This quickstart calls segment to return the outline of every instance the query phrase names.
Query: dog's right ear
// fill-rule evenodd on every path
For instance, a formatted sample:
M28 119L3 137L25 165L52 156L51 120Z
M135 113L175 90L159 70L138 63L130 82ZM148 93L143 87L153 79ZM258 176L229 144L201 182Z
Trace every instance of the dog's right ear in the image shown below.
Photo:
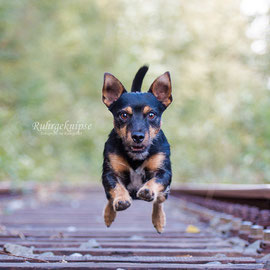
M105 105L108 107L120 97L126 91L124 87L119 80L109 73L105 73L104 76L104 82L102 92L102 99Z

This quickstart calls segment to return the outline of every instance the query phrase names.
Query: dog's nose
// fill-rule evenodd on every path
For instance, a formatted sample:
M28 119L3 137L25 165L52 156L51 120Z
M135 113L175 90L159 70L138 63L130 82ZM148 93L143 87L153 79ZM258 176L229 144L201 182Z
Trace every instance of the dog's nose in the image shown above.
M132 134L132 138L135 143L141 143L144 139L145 136L144 135L142 132L135 132Z

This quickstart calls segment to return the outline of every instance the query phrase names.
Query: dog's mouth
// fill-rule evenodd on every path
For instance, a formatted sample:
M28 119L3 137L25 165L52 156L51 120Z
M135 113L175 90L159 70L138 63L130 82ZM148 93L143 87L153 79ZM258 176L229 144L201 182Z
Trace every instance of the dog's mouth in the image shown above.
M141 160L145 159L148 154L149 148L150 145L138 144L129 144L131 145L127 145L126 148L127 153L129 156L130 157L135 160Z
M134 146L130 146L132 152L141 153L139 152L144 152L144 151L146 148L146 146L142 145L138 145Z

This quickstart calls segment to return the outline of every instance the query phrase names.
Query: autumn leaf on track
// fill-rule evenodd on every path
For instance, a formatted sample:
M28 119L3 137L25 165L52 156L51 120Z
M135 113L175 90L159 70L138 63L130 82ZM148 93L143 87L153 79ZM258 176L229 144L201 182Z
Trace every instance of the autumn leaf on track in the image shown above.
M200 233L200 229L197 227L193 225L188 225L186 229L186 233Z

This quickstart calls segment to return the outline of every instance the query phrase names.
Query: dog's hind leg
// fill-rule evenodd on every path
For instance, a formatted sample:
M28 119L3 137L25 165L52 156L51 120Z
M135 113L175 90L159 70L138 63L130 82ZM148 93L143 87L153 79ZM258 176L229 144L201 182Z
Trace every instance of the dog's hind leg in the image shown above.
M116 211L114 210L113 205L111 200L109 200L104 210L104 221L107 227L111 227L110 226L115 219L116 215Z
M152 222L158 233L161 233L163 230L166 224L166 217L165 213L163 209L163 203L162 203L157 200L153 203L152 220Z

